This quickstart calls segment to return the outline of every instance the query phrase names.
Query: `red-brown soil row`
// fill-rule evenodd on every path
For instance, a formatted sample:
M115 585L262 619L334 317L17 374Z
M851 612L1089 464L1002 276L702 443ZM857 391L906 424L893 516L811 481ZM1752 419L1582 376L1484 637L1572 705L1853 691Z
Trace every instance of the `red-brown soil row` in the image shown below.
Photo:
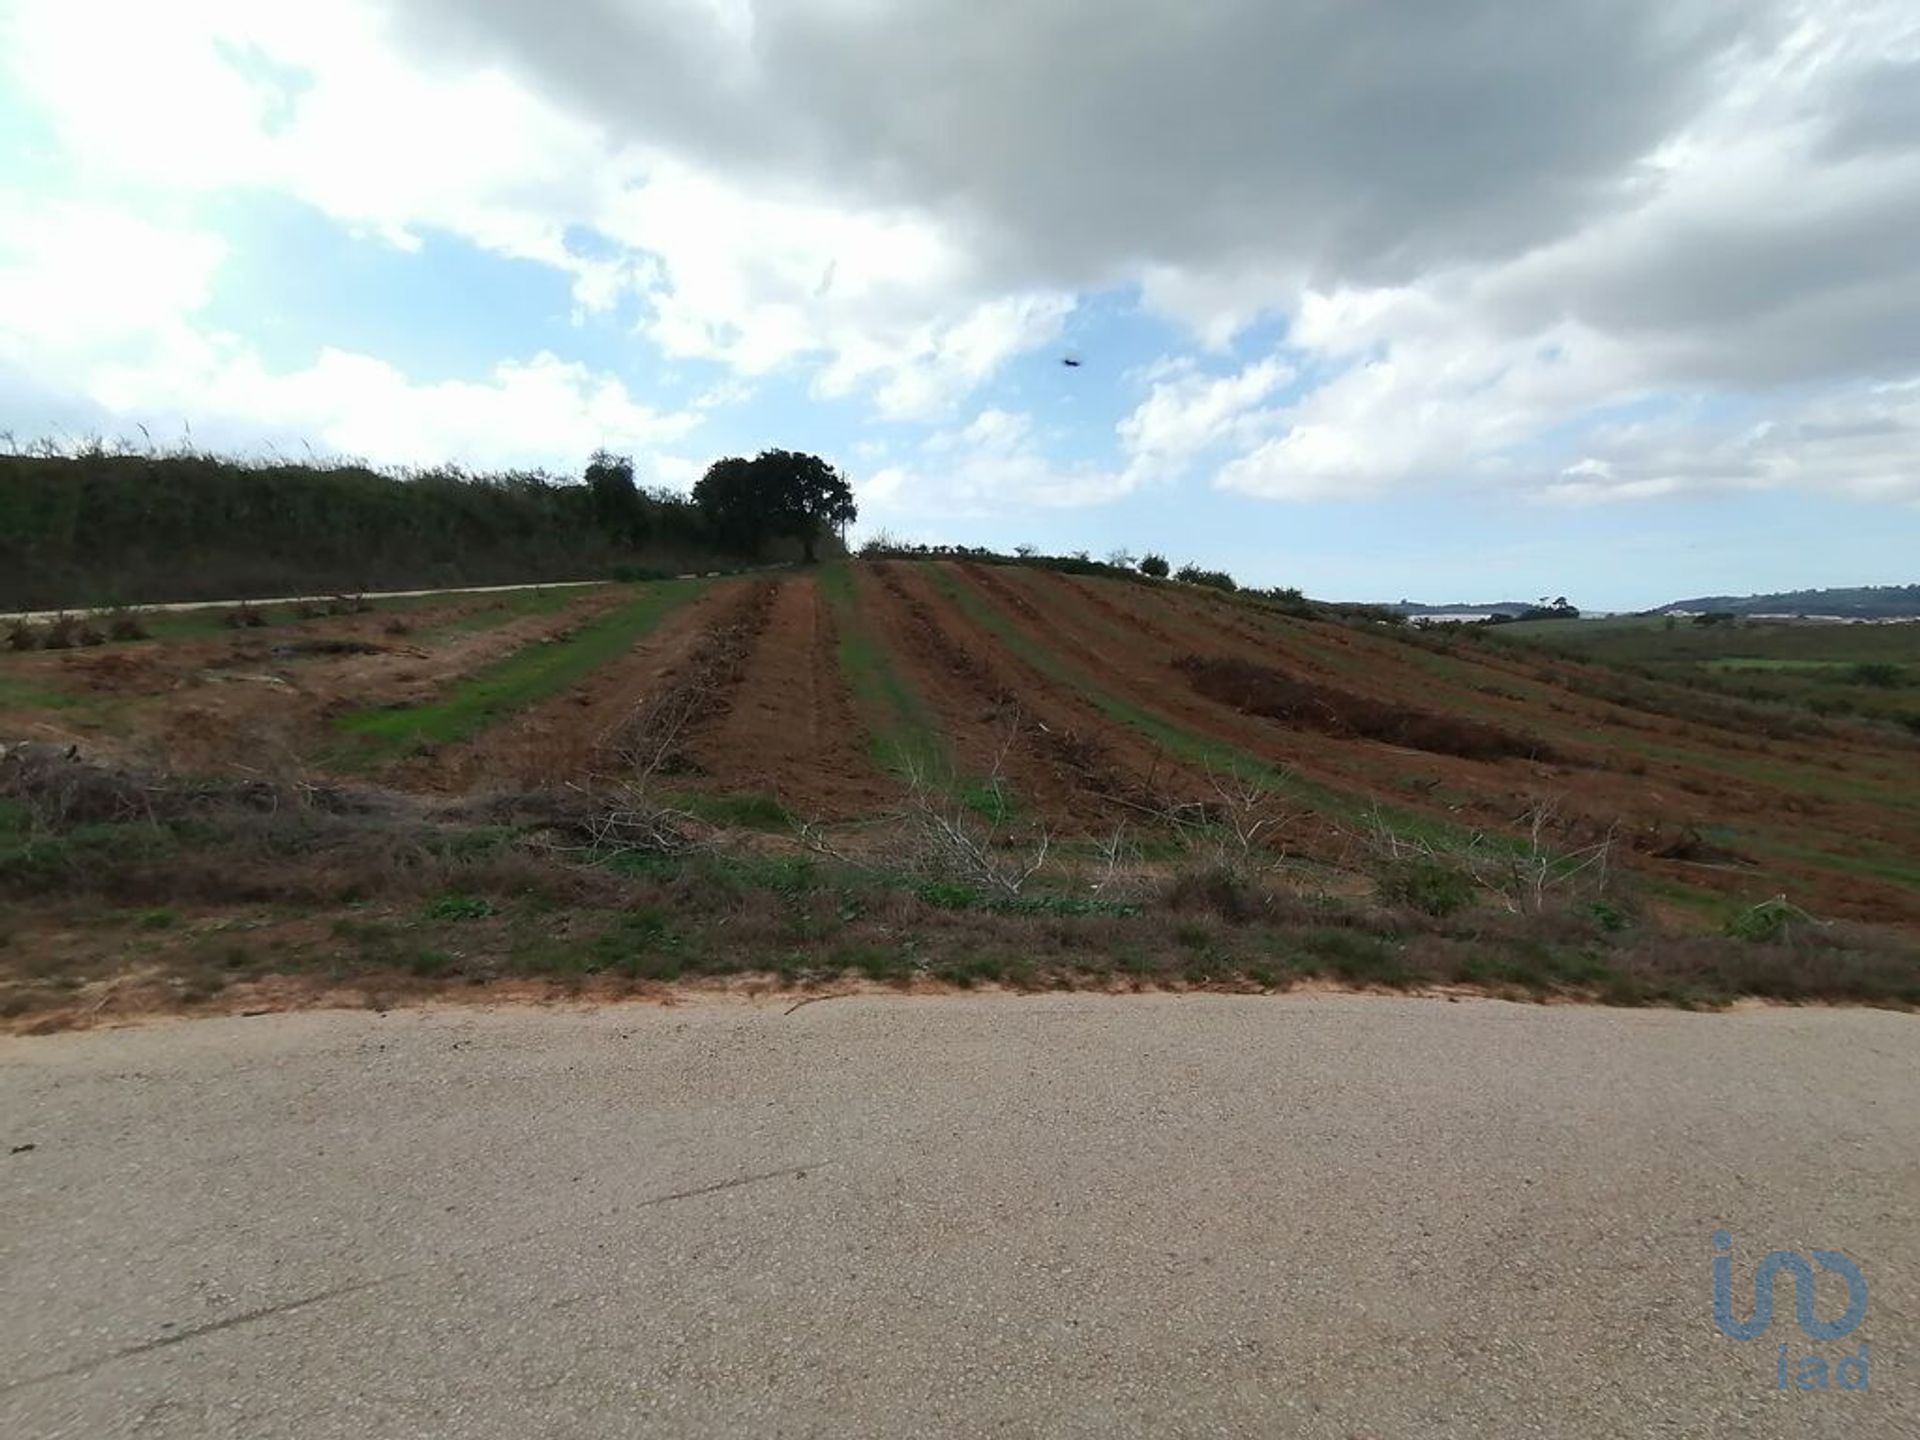
M1116 627L1130 628L1149 615L1161 626L1171 655L1237 656L1283 673L1292 682L1411 713L1448 713L1474 718L1510 733L1519 743L1511 752L1525 757L1535 752L1528 740L1539 740L1537 715L1524 709L1504 712L1483 704L1479 696L1453 692L1432 676L1417 681L1398 656L1384 656L1372 648L1379 644L1363 633L1341 626L1259 614L1236 602L1185 586L1163 586L1137 594L1122 593L1105 600L1101 613ZM1562 738L1556 746L1571 761L1593 761L1579 753L1581 747ZM1096 583L1078 579L1068 582L1083 595ZM1395 662L1382 667L1383 657Z
M875 604L872 612L902 672L953 735L964 736L958 757L964 772L978 777L999 764L1022 806L1031 805L1053 822L1104 829L1118 823L1151 824L1171 806L1196 803L1202 795L1195 778L1109 722L1083 700L1028 670L992 638L975 633L915 565L875 565Z
M897 785L877 770L838 662L832 612L812 577L782 578L772 593L769 613L724 715L685 746L695 766L726 790L772 794L793 814L806 819L837 820L873 814L897 799Z
M1126 645L1081 624L1085 617L1066 613L1078 603L1071 591L1053 592L1061 577L1041 573L1031 593L1010 584L1000 569L961 562L951 570L1016 623L1036 642L1082 670L1109 691L1190 730L1223 739L1271 764L1290 765L1296 757L1276 751L1258 723L1195 697L1177 677L1172 686L1152 678L1171 664L1171 654L1152 655L1153 645ZM1220 811L1223 793L1235 790L1236 776L1208 773L1204 767L1177 759L1128 726L1112 722L1081 700L1113 752L1127 756L1130 769L1152 777L1151 789L1213 813ZM1293 853L1338 864L1351 859L1355 840L1335 818L1303 810L1275 840ZM1030 671L1050 702L1060 693L1055 680Z
M1732 751L1761 756L1769 766L1805 768L1812 793L1820 792L1840 750L1816 741L1777 741L1720 726L1678 720L1584 693L1616 677L1594 667L1561 665L1544 669L1509 659L1497 650L1436 657L1411 642L1331 624L1264 615L1218 597L1170 590L1148 598L1163 612L1185 612L1194 639L1208 629L1225 652L1260 657L1260 662L1331 679L1388 704L1411 696L1427 708L1454 711L1498 725L1540 733L1574 761L1643 774L1665 762L1640 758L1633 746L1634 736L1677 749ZM1886 748L1855 743L1855 750L1868 765L1860 774L1879 777L1882 766L1899 763ZM1587 682L1577 691L1566 682L1576 674Z
M693 645L664 669L649 695L603 737L598 758L614 773L641 776L700 774L703 768L692 758L691 748L700 736L726 716L771 617L778 582L763 580L748 583L735 591L728 605L709 622Z
M1512 831L1532 806L1551 801L1563 821L1555 843L1589 841L1612 830L1641 853L1641 864L1692 884L1761 899L1782 889L1835 915L1920 921L1920 896L1894 881L1837 871L1821 862L1771 854L1731 858L1697 837L1718 827L1777 838L1798 848L1846 855L1860 835L1905 856L1920 852L1920 836L1909 812L1730 777L1707 767L1661 758L1618 760L1619 771L1508 760L1493 764L1414 752L1362 740L1336 740L1247 715L1196 696L1168 646L1209 646L1217 659L1328 676L1374 696L1408 696L1430 711L1456 700L1460 690L1406 653L1404 643L1278 616L1259 624L1200 611L1205 601L1111 584L1103 607L1084 603L1087 584L1048 574L962 566L967 577L1040 641L1065 655L1100 653L1099 679L1139 705L1348 790L1443 815L1458 824ZM1550 691L1574 718L1548 725L1538 705L1474 693L1476 717L1497 716L1553 736L1565 723L1569 750L1601 751L1621 711L1674 749L1699 748L1710 727L1690 727L1561 691ZM1114 638L1139 618L1151 620L1159 642L1124 646ZM1777 745L1763 763L1808 762ZM1359 663L1328 666L1323 656L1330 649ZM1469 675L1476 656L1454 660ZM1488 666L1489 685L1508 681Z
M1392 693L1405 693L1408 685L1423 685L1447 693L1447 706L1480 712L1497 721L1502 714L1532 719L1537 726L1569 732L1592 724L1678 742L1684 747L1719 747L1773 757L1769 762L1831 772L1842 753L1859 757L1872 773L1890 773L1884 767L1910 762L1911 752L1896 757L1885 742L1851 727L1830 727L1826 735L1793 734L1767 711L1662 682L1625 677L1602 666L1541 652L1516 652L1491 642L1448 656L1434 655L1407 639L1344 626L1295 620L1188 587L1170 588L1155 602L1195 615L1263 646L1282 646L1295 664L1313 664L1318 657L1338 656L1350 683L1378 677ZM1572 744L1578 735L1564 732L1560 738Z
M923 702L941 729L952 765L958 776L977 780L997 773L1020 804L1057 820L1085 819L1100 806L1087 804L1072 782L1042 756L1033 742L1036 716L1029 716L1015 692L986 658L988 651L959 642L935 619L923 596L908 588L896 566L878 565L859 573L855 591L870 629L886 650L901 679Z
M1374 694L1408 694L1489 720L1532 724L1575 759L1604 763L1618 778L1569 775L1568 789L1593 792L1595 814L1619 814L1623 795L1644 797L1652 811L1671 813L1677 801L1691 811L1680 824L1704 829L1742 816L1742 826L1763 832L1773 827L1805 849L1809 834L1824 835L1813 847L1843 854L1862 840L1910 856L1920 842L1920 817L1897 801L1875 804L1875 794L1913 797L1917 752L1899 739L1878 742L1862 731L1841 736L1772 738L1719 721L1695 722L1633 707L1640 682L1627 678L1625 699L1607 699L1592 692L1622 688L1623 678L1601 667L1565 663L1546 656L1538 666L1495 649L1436 656L1408 640L1357 632L1327 636L1347 628L1273 618L1261 626L1262 653L1293 655L1329 638L1342 641L1342 652L1365 659L1367 683ZM1650 827L1651 850L1670 849L1674 838L1657 823ZM1655 697L1662 705L1699 702L1700 697L1681 691ZM1649 743L1673 754L1642 754ZM1755 723L1777 724L1774 718L1758 712ZM1178 596L1172 604L1192 604L1198 597ZM1215 599L1215 613L1229 604Z

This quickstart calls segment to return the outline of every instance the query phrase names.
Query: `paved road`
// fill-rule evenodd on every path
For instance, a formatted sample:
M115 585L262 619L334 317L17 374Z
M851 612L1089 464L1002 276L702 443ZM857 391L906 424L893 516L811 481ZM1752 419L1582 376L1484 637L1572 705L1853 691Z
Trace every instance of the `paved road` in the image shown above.
M794 1011L732 1003L599 1010L306 1014L8 1041L0 1054L0 1436L332 1437L1263 1435L1346 1437L1920 1436L1920 1018L1861 1011L1751 1011L1719 1016L1352 997L1063 997L833 1000ZM1730 1228L1745 1314L1754 1260L1771 1248L1846 1250L1872 1288L1865 1322L1843 1342L1802 1338L1784 1282L1774 1332L1744 1344L1721 1337L1710 1320L1711 1232ZM1869 1353L1866 1392L1775 1390L1778 1342L1800 1356ZM1845 1305L1822 1281L1821 1314Z

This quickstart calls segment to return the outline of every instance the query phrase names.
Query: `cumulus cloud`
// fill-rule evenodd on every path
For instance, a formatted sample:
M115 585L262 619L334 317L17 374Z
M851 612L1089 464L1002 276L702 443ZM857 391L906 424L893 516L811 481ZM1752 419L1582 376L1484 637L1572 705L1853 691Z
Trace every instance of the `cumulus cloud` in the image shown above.
M902 512L922 516L988 516L1018 509L1069 509L1100 503L1126 493L1138 483L1135 474L1086 463L1061 463L1052 458L1030 415L988 407L962 427L935 433L922 443L915 461L884 466L869 479L862 492L870 520L883 520Z
M1360 495L1468 481L1566 498L1659 494L1738 483L1912 498L1920 482L1896 464L1920 353L1920 23L1903 0L1464 0L1451 4L1113 0L1096 14L1068 0L990 6L974 0L601 0L558 8L525 0L349 0L301 8L206 0L143 8L90 0L15 0L5 39L13 75L88 181L144 197L269 188L402 246L435 229L568 271L582 317L637 314L641 335L668 355L714 360L745 379L793 370L822 398L862 397L879 420L951 426L1011 359L1056 343L1088 293L1121 291L1183 330L1200 357L1177 357L1108 438L1112 463L1051 466L1037 436L976 435L944 490L966 502L1088 503L1187 474L1275 500ZM193 248L162 259L154 304L177 308L219 255ZM600 383L555 363L547 378L590 411ZM1262 318L1285 330L1268 354L1237 349ZM895 464L879 492L908 496L929 477ZM484 383L504 392L533 382L498 370ZM1759 416L1731 431L1710 416Z
M873 491L882 505L978 515L1015 507L1070 508L1103 503L1147 486L1179 478L1209 455L1243 445L1275 424L1274 413L1261 403L1293 378L1293 370L1271 357L1225 375L1204 373L1189 361L1169 360L1150 368L1146 397L1114 427L1121 462L1112 466L1054 461L1030 414L991 407L981 410L965 426L935 433L919 447L924 459L918 466L887 466Z
M1187 366L1156 379L1146 399L1118 425L1117 432L1135 475L1178 475L1206 452L1221 446L1247 445L1271 427L1272 415L1260 403L1295 377L1292 367L1275 358L1267 358L1228 376L1209 376Z
M18 194L1 196L11 220L0 240L0 374L8 415L15 422L91 407L129 428L141 424L168 433L187 426L208 443L301 445L393 463L534 466L610 444L647 454L686 438L702 421L699 409L662 412L633 399L622 382L546 352L498 363L481 379L420 383L379 358L324 347L309 366L275 370L244 339L206 327L199 315L226 247L218 236L187 226L170 226L98 204L42 203Z
M1606 427L1591 436L1595 452L1572 464L1541 492L1541 499L1557 503L1584 504L1656 496L1682 490L1737 491L1814 485L1829 493L1865 500L1917 500L1915 457L1920 455L1920 380L1909 380L1783 405L1763 419L1734 423L1668 421Z

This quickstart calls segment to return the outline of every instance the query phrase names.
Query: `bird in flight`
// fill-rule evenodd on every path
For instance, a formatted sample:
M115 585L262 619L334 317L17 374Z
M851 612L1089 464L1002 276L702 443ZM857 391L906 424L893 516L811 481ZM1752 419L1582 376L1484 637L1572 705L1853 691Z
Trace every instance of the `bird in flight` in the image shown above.
M1077 358L1070 356L1062 358L1061 363L1065 366L1071 368L1080 368L1083 362Z

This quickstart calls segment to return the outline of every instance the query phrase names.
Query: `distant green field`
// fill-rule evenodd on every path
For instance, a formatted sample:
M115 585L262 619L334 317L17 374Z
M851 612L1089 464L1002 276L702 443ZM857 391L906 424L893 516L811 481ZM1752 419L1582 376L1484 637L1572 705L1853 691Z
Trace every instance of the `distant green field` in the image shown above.
M1741 699L1799 705L1821 715L1856 715L1898 724L1920 733L1920 623L1866 625L1755 621L1703 626L1682 618L1632 616L1597 620L1526 622L1494 627L1494 637L1576 658L1624 667L1652 678L1689 684Z
M1495 627L1500 635L1524 638L1567 636L1590 636L1601 633L1663 628L1666 617L1634 614L1575 620L1556 619L1507 622Z
M1844 669L1856 662L1832 659L1814 660L1753 657L1726 657L1699 662L1706 669L1725 672L1758 671L1766 672L1817 671Z

